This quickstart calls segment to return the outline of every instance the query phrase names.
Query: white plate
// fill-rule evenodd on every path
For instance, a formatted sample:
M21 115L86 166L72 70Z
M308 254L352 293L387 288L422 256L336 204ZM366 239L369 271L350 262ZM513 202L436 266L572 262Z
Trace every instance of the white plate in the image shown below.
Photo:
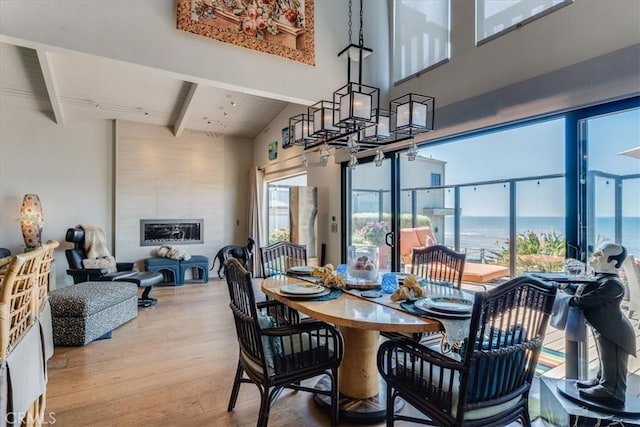
M311 266L293 266L287 270L287 273L301 275L311 275L313 271L313 267Z
M471 310L473 305L473 301L463 298L444 296L438 297L429 297L415 302L415 306L423 310L438 311L444 313L469 313Z
M471 317L471 311L456 313L450 312L444 312L436 310L430 309L427 307L423 308L418 306L417 301L414 305L419 311L423 312L427 315L437 318L450 319L467 319Z
M280 290L282 293L298 295L310 295L320 293L326 289L322 286L310 283L297 283L295 284L289 284L281 286Z

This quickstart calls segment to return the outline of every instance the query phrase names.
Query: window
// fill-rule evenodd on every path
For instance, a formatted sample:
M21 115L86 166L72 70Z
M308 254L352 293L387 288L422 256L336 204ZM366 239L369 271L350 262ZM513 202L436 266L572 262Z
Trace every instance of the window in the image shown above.
M441 184L441 174L439 173L431 173L431 186L433 187L440 186Z
M290 234L291 230L290 221L290 188L298 186L306 186L307 180L306 174L273 181L267 183L267 205L268 227L268 245L280 241L290 241Z
M504 33L512 30L526 24L573 2L573 0L476 0L476 43L485 42L490 40Z
M394 18L393 67L393 77L396 82L409 78L444 62L450 57L450 0L433 0L429 1L417 0L394 0Z

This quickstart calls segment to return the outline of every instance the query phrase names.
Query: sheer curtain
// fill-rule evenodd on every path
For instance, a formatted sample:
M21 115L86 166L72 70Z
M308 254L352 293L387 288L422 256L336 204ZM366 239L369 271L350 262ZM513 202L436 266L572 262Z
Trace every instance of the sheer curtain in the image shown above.
M266 242L265 227L262 213L264 208L264 170L257 168L251 169L250 184L250 198L249 221L250 233L253 237L255 241L255 245L253 251L251 270L253 277L262 277L262 262L259 248L263 247L263 242Z

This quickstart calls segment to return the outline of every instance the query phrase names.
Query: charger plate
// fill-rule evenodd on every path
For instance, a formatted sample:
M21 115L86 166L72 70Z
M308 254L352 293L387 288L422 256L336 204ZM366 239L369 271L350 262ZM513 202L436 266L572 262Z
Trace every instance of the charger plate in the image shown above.
M291 294L279 291L279 294L289 299L310 300L315 300L316 298L321 299L321 297L329 297L333 290L329 288L324 288L321 292L312 294ZM331 297L327 299L332 299Z
M470 314L473 305L473 301L468 299L449 296L435 296L433 297L429 297L416 301L415 306L419 309L432 312L438 312L450 314Z
M311 266L292 266L294 267L290 267L287 271L287 274L300 275L312 275L313 271L313 267Z
M281 293L285 294L302 295L309 295L318 294L322 292L328 288L326 288L317 284L309 283L295 283L284 285L279 288Z

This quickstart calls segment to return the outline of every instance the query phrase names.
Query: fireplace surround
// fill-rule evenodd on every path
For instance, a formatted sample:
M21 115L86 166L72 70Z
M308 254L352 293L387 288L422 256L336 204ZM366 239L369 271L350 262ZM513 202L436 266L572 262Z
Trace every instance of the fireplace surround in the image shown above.
M157 246L167 244L178 244L182 245L189 244L204 244L203 231L204 219L140 219L140 246Z

